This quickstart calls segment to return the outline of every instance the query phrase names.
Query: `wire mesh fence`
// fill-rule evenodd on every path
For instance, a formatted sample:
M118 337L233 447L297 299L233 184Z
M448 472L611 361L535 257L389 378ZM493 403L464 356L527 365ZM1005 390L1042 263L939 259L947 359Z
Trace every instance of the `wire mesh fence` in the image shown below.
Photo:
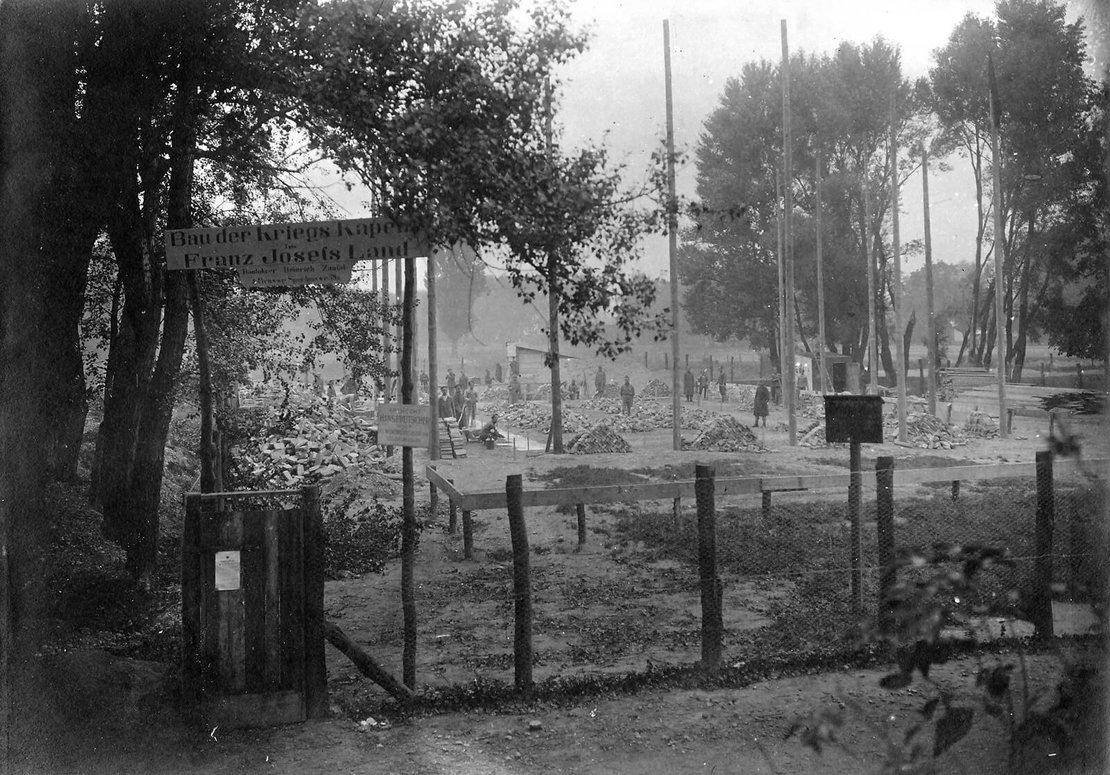
M737 487L721 479L709 514L688 493L678 510L666 499L636 500L634 487L627 498L585 508L592 545L587 552L575 540L583 513L572 504L523 507L526 529L513 543L503 509L488 508L470 513L475 562L423 574L420 617L430 622L424 666L446 684L471 679L521 682L521 637L528 638L525 682L711 661L728 666L766 657L802 662L859 649L866 626L879 615L884 574L879 540L884 509L875 463L862 473L858 523L853 518L845 477L832 484L827 476L806 489L789 489L790 481ZM1083 634L1094 620L1092 610L1107 554L1099 542L1098 519L1105 509L1106 483L1067 468L1039 484L1033 467L975 466L946 472L902 470L895 463L888 501L890 546L886 585L945 572L947 565L930 562L951 547L989 547L1005 552L1004 561L989 564L960 598L947 600L946 638L1027 636L1045 628L1044 608L1058 635ZM469 646L448 654L438 639L453 639ZM514 570L523 557L529 557L526 587ZM530 627L522 630L520 616L528 615ZM520 605L525 594L531 603L527 611ZM902 558L895 573L890 558Z

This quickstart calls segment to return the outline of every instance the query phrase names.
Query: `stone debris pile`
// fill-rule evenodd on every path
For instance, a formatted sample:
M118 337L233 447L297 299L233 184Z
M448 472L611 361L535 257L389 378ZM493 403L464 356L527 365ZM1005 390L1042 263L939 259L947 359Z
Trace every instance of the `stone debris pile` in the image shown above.
M640 395L646 398L652 398L669 397L672 395L671 386L656 378L653 378L639 391Z
M999 427L994 418L987 414L978 410L974 410L969 416L964 426L964 434L978 438L999 438Z
M683 443L683 449L713 451L738 452L767 452L753 431L732 416L718 416L703 429L693 441Z
M278 401L277 396L257 397L256 405L265 411L262 428L283 427L283 432L255 434L246 442L231 448L231 457L264 487L292 488L330 477L354 468L381 473L387 466L384 451L377 445L375 414L372 405L360 403L351 408L341 403L321 399L312 391L290 392ZM267 404L267 398L275 403Z
M479 401L483 403L491 403L501 401L508 401L509 397L509 389L507 385L499 384L494 384L485 388L480 392Z
M884 417L884 436L900 446L909 446L925 449L951 449L958 446L966 446L967 440L960 430L927 412L910 412L906 416L907 442L898 442L898 422L896 414Z
M486 414L498 413L500 426L524 430L537 430L548 433L551 423L551 410L549 405L532 402L520 402L513 404L506 401L483 405ZM590 422L576 412L564 408L562 414L563 433L575 433L589 426Z
M565 448L567 452L574 454L625 453L633 451L631 445L622 437L610 427L606 420L589 428L571 439Z
M756 386L747 384L728 384L726 387L726 397L729 404L739 404L743 407L749 409L754 406L754 397ZM711 398L714 391L711 390ZM719 390L716 395L719 397Z

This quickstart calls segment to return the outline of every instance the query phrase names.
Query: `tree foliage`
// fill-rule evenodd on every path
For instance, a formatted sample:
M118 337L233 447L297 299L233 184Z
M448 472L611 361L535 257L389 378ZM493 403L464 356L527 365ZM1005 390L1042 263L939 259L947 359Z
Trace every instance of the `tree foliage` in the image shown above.
M465 245L456 245L440 255L436 265L437 322L439 331L451 344L452 353L456 353L460 341L467 333L473 333L476 320L486 306L481 299L487 294L489 285L486 273L486 266L473 249Z
M881 38L866 44L843 43L834 54L817 57L796 53L790 61L793 179L789 181L794 199L796 304L790 312L800 320L803 339L816 335L816 271L815 174L818 153L822 161L822 239L826 298L828 347L856 356L865 349L867 332L864 239L870 242L882 273L876 293L880 334L886 341L885 318L890 252L883 223L890 199L887 139L892 100L900 144L918 143L924 130L917 93L902 75L897 51ZM698 192L707 213L688 234L682 254L682 278L689 287L683 304L697 331L721 337L748 336L756 346L767 346L777 355L777 304L776 215L780 202L775 183L782 152L782 67L764 61L745 65L739 77L727 81L718 107L708 118L697 148ZM872 222L864 224L860 185L869 182L872 204ZM739 203L749 206L744 220L712 214L734 212ZM904 153L899 160L901 177L907 175L913 164Z
M989 361L994 340L993 273L982 254L983 239L990 236L991 250L1002 249L1006 359L1013 379L1020 379L1028 339L1050 329L1052 340L1074 354L1100 351L1102 335L1094 328L1094 338L1075 337L1067 333L1078 320L1088 320L1098 303L1097 268L1085 256L1105 251L1105 231L1098 232L1099 202L1105 211L1103 160L1098 144L1105 124L1105 96L1084 73L1086 58L1082 19L1067 22L1064 5L1048 0L1001 0L996 7L996 20L966 16L936 56L930 75L931 104L944 131L942 137L969 160L977 193L978 226L970 311L976 334L969 357L974 361ZM988 54L995 69L999 108L1001 159L990 158ZM1004 232L995 236L990 207L1001 206ZM993 191L992 167L1000 164L1001 191Z
M415 2L384 18L370 18L361 3L334 3L316 9L304 26L305 41L299 53L307 76L297 95L304 105L303 119L317 144L377 192L382 212L444 246L467 243L485 259L500 261L525 303L551 288L559 302L561 332L573 343L588 344L607 356L624 350L641 329L653 288L630 269L639 237L653 222L651 216L629 209L619 174L600 149L586 149L564 155L553 144L551 91L558 85L557 68L585 47L585 35L570 28L568 10L560 3L530 6L523 24L518 3L505 0L468 5ZM367 99L366 71L379 72L374 99ZM602 324L601 312L608 313L613 325Z

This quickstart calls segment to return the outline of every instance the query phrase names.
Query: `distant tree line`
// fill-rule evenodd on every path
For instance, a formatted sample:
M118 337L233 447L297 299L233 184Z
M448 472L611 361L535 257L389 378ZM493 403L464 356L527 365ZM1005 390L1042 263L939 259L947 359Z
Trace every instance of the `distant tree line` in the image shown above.
M892 331L891 163L887 141L892 105L898 146L898 177L901 182L921 166L921 149L928 149L932 162L966 165L975 191L974 252L967 259L966 303L943 312L961 321L967 333L954 360L989 365L994 358L994 282L1003 283L1005 362L1013 380L1021 380L1029 339L1045 339L1068 355L1101 359L1107 349L1103 315L1110 291L1107 274L1107 72L1088 77L1083 18L1067 22L1064 5L1050 0L999 0L993 18L965 17L935 54L929 76L912 83L902 75L898 51L882 38L864 44L844 43L831 55L793 54L790 63L793 164L794 245L796 293L791 310L804 348L811 349L817 334L815 179L817 160L821 160L822 243L825 281L827 349L863 359L868 335L864 250L865 241L879 270L875 298L879 350L884 370L892 376L891 336L911 337L914 316L907 317L905 332ZM702 218L686 231L680 266L686 293L684 306L695 330L721 338L746 337L778 358L776 236L776 172L782 169L782 85L780 65L764 61L745 65L740 75L729 80L697 146L698 195L710 210L750 204L747 219ZM987 55L993 59L1000 107L1002 190L992 189ZM994 277L991 250L1005 245L1002 277ZM1003 210L1003 233L994 240L992 208L997 201ZM871 194L871 220L865 222L861 190L865 182ZM920 244L902 244L905 254L919 252ZM946 225L933 223L934 238Z

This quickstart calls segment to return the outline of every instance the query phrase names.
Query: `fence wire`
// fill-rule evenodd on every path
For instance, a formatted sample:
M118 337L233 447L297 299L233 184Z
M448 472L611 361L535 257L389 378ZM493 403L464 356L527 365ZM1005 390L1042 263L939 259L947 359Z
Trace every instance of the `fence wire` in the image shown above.
M587 507L590 546L578 548L575 507L528 509L535 680L642 670L654 666L691 664L703 659L704 609L708 589L720 596L721 663L729 665L772 656L800 662L860 647L861 633L880 611L877 480L873 469L863 473L860 503L858 564L854 563L852 522L846 487L716 498L713 550L717 583L704 587L705 547L694 501L684 501L677 516L669 502L620 503ZM1057 635L1084 635L1094 624L1107 555L1099 527L1107 496L1105 483L1069 471L1055 475L1050 547L1038 533L1038 488L1034 477L913 483L896 466L893 490L894 554L929 558L942 546L980 546L1004 550L1007 559L980 572L968 594L945 602L950 614L944 625L949 636L983 639L1033 634L1032 613L1039 595L1049 595ZM514 667L513 557L503 512L474 512L475 563L446 563L423 571L418 598L423 631L421 682L448 684L487 679L511 681ZM937 570L936 566L899 568L898 580L909 580ZM380 630L383 645L399 639L399 624ZM448 639L465 644L462 653L441 648ZM1043 564L1050 563L1051 587L1045 590ZM858 573L859 597L853 595L853 572Z

